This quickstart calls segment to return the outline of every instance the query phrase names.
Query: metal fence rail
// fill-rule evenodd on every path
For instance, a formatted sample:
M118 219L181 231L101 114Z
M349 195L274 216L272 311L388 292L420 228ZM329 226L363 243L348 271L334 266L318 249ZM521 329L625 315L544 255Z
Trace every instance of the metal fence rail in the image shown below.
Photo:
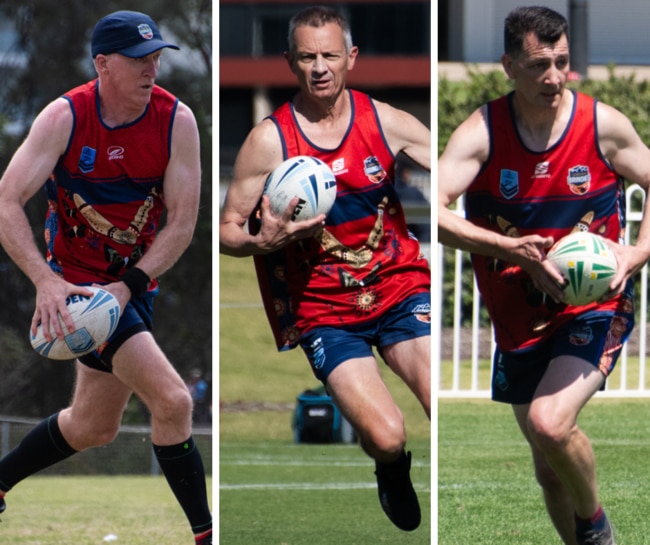
M122 425L115 441L105 447L91 448L40 472L45 475L85 474L118 475L128 474L155 475L159 474L159 467L151 443L151 428L147 426L136 426ZM0 415L0 458L5 457L40 420ZM200 451L207 475L212 475L212 427L194 427L193 436Z
M453 263L445 263L442 246L438 245L432 260L435 296L440 298L441 315L434 317L434 344L438 351L434 360L440 362L438 380L438 396L442 398L490 398L490 373L494 349L493 336L490 328L481 327L479 319L482 302L475 282L473 283L471 317L462 315L461 299L462 295L463 252L455 250ZM641 271L640 286L636 293L637 323L632 336L624 348L607 390L596 394L601 397L650 397L650 387L646 384L647 310L648 281L647 283L647 264ZM630 242L630 235L633 226L641 221L645 195L643 189L635 184L626 189L627 221L626 242ZM454 267L454 291L452 304L445 303L443 296L443 283L445 268ZM452 316L453 327L443 328L443 316ZM457 213L464 214L464 203L461 197L457 204ZM470 322L468 327L461 324Z

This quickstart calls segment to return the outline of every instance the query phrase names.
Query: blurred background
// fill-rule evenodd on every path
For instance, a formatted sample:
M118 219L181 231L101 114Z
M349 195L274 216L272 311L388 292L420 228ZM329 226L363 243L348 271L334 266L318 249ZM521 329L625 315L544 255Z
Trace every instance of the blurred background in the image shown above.
M219 87L220 112L219 119L219 171L221 204L231 176L233 163L237 152L251 128L294 95L297 89L296 79L283 57L287 44L288 20L301 9L315 3L305 1L221 0L219 18L219 46L220 50ZM341 11L349 20L354 44L360 48L355 68L349 73L349 86L368 93L374 98L410 112L430 128L431 106L430 79L431 73L430 42L431 2L422 0L390 1L354 0L345 2L320 1L316 4L330 5ZM430 242L430 175L403 157L398 157L396 185L406 209L411 228L423 243Z
M313 544L385 542L395 544L430 543L430 519L426 516L416 536L399 531L390 524L377 504L372 462L356 444L296 444L291 424L299 393L319 386L301 349L277 352L259 295L252 258L219 257L219 445L220 541L231 544L309 543ZM237 152L251 128L296 94L297 82L282 54L287 48L288 21L299 11L312 4L328 4L343 12L350 22L353 41L360 49L354 69L348 74L348 85L413 114L429 128L431 124L431 5L430 1L309 1L221 0L219 11L219 201L222 205ZM430 423L412 393L384 364L379 365L382 375L405 418L413 460L413 477L424 514L430 509ZM405 208L409 227L420 240L424 254L430 253L430 174L399 156L395 183Z
M205 402L195 417L208 427L210 422L210 396L212 360L211 320L212 266L212 3L208 0L153 0L89 2L81 0L67 0L63 14L61 2L53 0L8 1L0 0L0 69L3 75L0 90L0 173L4 170L15 150L26 135L35 116L46 104L72 88L96 77L90 53L90 39L95 23L102 17L116 10L127 9L145 12L156 21L164 38L180 46L181 51L165 50L157 83L176 95L195 112L201 137L202 171L202 204L193 244L174 268L161 278L161 292L156 302L155 331L157 340L181 374ZM28 331L33 311L35 291L31 283L0 247L0 455L4 454L36 419L45 417L67 405L73 385L74 372L72 363L50 361L37 355L29 344ZM26 208L38 245L43 249L43 225L46 208L45 195L36 194ZM148 425L148 413L134 397L124 419L125 425ZM143 465L148 468L150 454L147 448ZM204 450L207 463L212 456Z

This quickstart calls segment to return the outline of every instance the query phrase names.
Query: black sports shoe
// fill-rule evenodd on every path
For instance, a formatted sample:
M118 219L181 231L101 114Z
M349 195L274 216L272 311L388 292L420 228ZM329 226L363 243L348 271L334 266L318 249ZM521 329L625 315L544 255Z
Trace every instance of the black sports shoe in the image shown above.
M377 477L379 500L384 511L390 520L399 528L406 531L413 531L419 526L421 519L421 514L418 500L410 479L411 453L403 452L396 461L389 464L382 464L376 463L376 469L375 473Z
M576 524L576 533L577 543L580 545L616 545L614 538L614 532L610 520L604 515L604 521L596 527L585 528L578 524Z
M0 498L0 514L4 512L6 509L6 503L3 496L3 498Z

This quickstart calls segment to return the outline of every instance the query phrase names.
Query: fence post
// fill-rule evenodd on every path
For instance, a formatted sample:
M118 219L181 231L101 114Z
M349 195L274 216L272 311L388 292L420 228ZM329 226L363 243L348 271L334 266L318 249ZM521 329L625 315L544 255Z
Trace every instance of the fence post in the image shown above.
M8 454L10 450L10 438L11 424L6 421L2 421L0 428L0 458L4 458Z

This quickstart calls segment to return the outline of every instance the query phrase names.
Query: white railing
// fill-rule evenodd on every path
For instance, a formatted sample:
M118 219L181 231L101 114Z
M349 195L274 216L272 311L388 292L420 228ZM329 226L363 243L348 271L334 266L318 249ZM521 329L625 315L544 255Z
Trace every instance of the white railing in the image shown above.
M434 348L437 342L437 356L433 360L439 362L438 397L486 398L490 396L490 375L494 350L493 334L488 328L481 328L479 321L481 299L474 280L473 287L470 326L462 327L462 323L467 323L463 316L461 303L463 263L461 250L454 251L453 264L444 263L443 247L437 244L437 253L432 247L432 265L437 262L437 271L434 267L434 298L439 297L441 315L434 317ZM629 342L625 345L614 372L608 381L608 388L596 395L606 397L650 397L650 388L646 383L647 311L648 281L647 283L647 264L641 271L640 287L636 296L638 314L637 323ZM632 185L626 190L627 223L626 237L628 244L632 226L641 222L645 193L639 185ZM452 305L445 304L443 297L443 283L445 267L454 267L454 292ZM443 329L443 317L452 314L453 327ZM635 194L641 195L640 204L637 209L633 209L633 198ZM464 214L464 203L462 197L457 204L457 213Z

